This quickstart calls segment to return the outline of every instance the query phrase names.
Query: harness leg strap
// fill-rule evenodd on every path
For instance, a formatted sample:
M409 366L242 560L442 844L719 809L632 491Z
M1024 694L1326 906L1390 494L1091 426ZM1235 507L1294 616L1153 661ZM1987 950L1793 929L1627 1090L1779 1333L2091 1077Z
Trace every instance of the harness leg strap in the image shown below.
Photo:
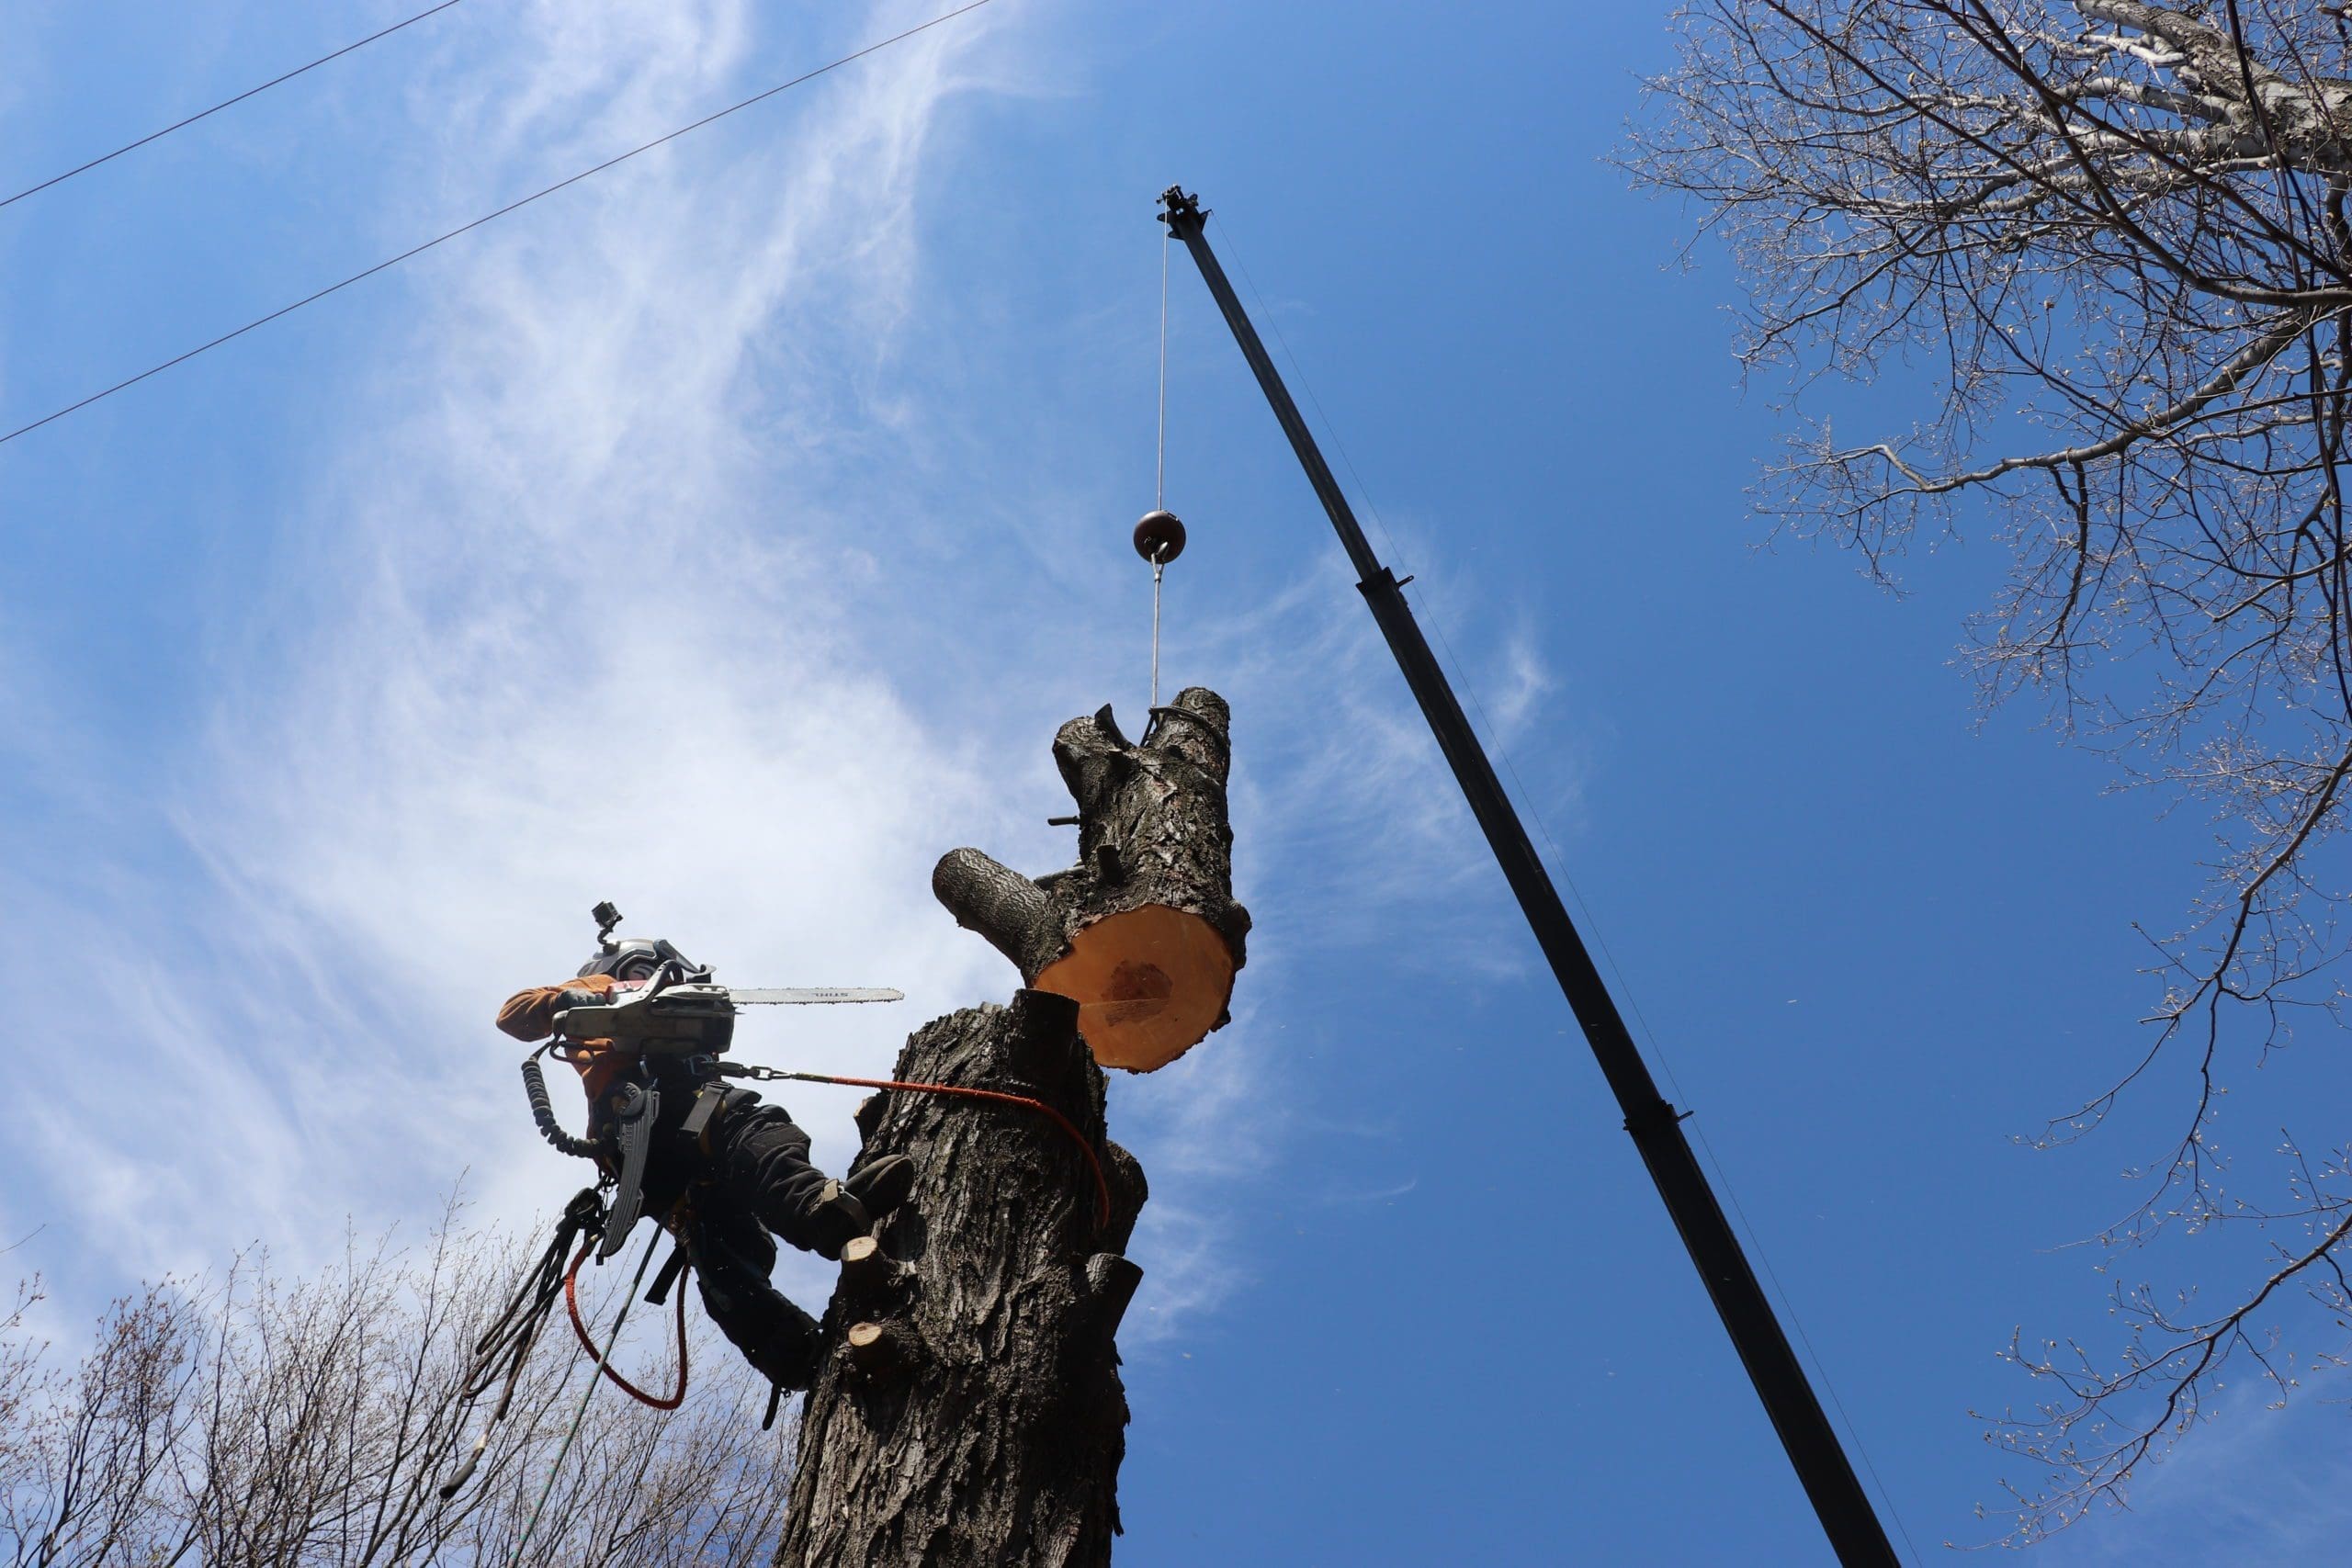
M653 1282L643 1299L647 1303L658 1306L665 1303L669 1292L674 1286L686 1267L689 1259L688 1248L684 1241L679 1241L657 1274Z

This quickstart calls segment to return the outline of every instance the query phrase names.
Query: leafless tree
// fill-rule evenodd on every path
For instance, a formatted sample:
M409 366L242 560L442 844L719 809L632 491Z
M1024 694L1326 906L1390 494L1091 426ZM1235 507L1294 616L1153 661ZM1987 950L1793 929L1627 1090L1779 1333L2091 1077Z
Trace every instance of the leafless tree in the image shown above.
M415 1256L362 1247L312 1280L288 1282L255 1257L205 1291L165 1283L113 1304L76 1365L62 1368L25 1327L39 1288L28 1285L0 1322L0 1561L17 1568L229 1564L310 1568L513 1562L528 1527L527 1562L745 1568L766 1560L781 1529L791 1438L759 1427L766 1389L725 1345L701 1346L686 1401L674 1412L651 1411L601 1387L567 1450L564 1443L592 1366L558 1313L469 1483L446 1502L439 1495L493 1400L469 1411L458 1399L477 1333L504 1306L521 1245L447 1229ZM631 1374L658 1384L675 1369L657 1364ZM617 1280L595 1290L609 1319ZM622 1353L648 1355L633 1330Z
M2120 0L1706 0L1679 14L1677 66L1655 83L1625 160L1644 183L1690 197L1747 280L1746 364L1790 376L1799 403L1825 378L1871 381L1917 396L1917 423L1849 442L1800 417L1788 451L1767 467L1761 505L1778 526L1847 545L1882 579L1908 542L1951 527L1970 507L1996 520L2012 563L2004 590L1973 625L1969 650L1989 699L2038 694L2068 737L2114 756L2127 776L2211 809L2218 848L2188 920L2152 943L2165 984L2145 1043L2044 1136L2064 1142L2098 1124L2129 1089L2185 1084L2170 1147L2141 1169L2137 1205L2100 1239L2119 1250L2170 1235L2257 1234L2266 1258L2200 1293L2119 1289L2131 1338L2113 1350L2046 1341L2012 1349L2052 1391L2031 1416L1995 1419L2001 1440L2048 1467L2045 1481L2016 1491L2020 1542L2077 1519L2195 1423L2232 1362L2245 1361L2280 1400L2312 1364L2341 1362L2352 1203L2345 1152L2307 1161L2290 1138L2277 1197L2257 1203L2226 1189L2214 1118L2232 1075L2270 1055L2298 1020L2340 1025L2345 797L2352 763L2352 579L2343 483L2352 344L2352 43L2343 6L2270 0L2159 6Z

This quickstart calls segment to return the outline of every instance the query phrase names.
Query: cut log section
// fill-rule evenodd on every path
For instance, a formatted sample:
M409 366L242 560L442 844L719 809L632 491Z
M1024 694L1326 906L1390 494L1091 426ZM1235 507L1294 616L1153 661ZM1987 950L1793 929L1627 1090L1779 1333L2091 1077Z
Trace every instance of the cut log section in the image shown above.
M1250 916L1233 898L1227 786L1229 766L1229 709L1216 693L1194 686L1158 710L1142 743L1128 742L1107 708L1063 726L1053 742L1057 767L1080 810L1079 862L1068 870L1031 880L973 848L952 851L934 868L933 892L962 925L979 932L1019 967L1024 984L1079 1002L1079 1029L1100 1064L1144 1072L1164 1066L1226 1021L1235 975L1243 964Z

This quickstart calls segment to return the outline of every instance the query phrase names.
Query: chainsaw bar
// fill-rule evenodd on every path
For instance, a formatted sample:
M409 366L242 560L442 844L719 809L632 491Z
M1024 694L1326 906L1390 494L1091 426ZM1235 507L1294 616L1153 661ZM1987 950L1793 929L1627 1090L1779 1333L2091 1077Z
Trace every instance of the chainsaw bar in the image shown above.
M607 1041L625 1050L667 1055L714 1055L726 1051L730 1043L739 1004L826 1004L897 1001L904 995L892 988L825 987L737 989L701 981L638 992L616 991L589 998L586 993L571 993L582 998L557 1010L552 1022L559 1035L572 1041Z
M880 987L803 987L728 988L729 998L736 1003L770 1005L891 1002L904 999L904 994L898 989Z

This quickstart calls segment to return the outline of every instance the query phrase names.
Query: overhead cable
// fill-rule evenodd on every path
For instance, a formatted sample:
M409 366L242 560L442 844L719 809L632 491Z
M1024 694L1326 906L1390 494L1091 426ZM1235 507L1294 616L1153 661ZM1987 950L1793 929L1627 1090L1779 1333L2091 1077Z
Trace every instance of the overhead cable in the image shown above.
M6 207L185 128L255 96L459 4L461 0L444 0L429 8L182 119L1 199L0 207Z
M324 298L627 161L816 78L990 3L987 0L970 0L965 5L811 70L592 166L330 285L183 353L1 435L1 446L103 400Z

